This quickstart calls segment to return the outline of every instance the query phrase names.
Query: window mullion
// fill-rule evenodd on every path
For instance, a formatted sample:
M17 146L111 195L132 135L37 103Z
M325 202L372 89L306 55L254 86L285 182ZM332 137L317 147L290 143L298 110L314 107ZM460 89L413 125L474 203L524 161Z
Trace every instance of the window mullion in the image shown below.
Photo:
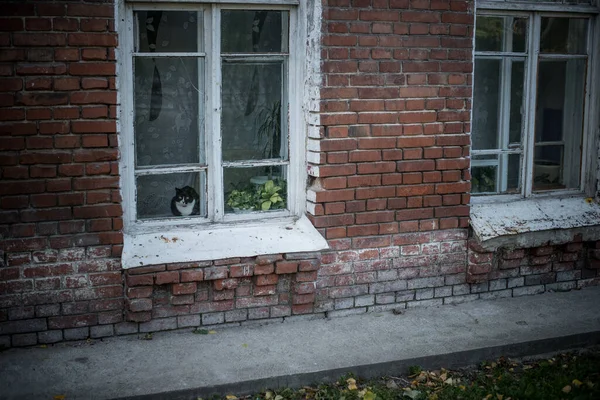
M537 86L537 78L539 51L539 40L541 25L541 18L539 14L533 14L531 18L529 37L529 55L527 73L527 84L525 94L525 114L524 118L526 122L524 129L523 141L524 143L524 158L522 170L523 192L523 196L528 197L532 195L533 176L533 164L535 136L535 114Z
M210 127L207 133L207 156L210 157L209 168L209 218L214 221L221 221L224 215L223 204L223 172L221 162L222 157L221 116L222 111L221 98L221 69L220 46L220 10L216 4L211 7L210 24L210 42L209 40L210 67L206 69L211 72L209 77L210 87L210 98L207 110L211 117Z

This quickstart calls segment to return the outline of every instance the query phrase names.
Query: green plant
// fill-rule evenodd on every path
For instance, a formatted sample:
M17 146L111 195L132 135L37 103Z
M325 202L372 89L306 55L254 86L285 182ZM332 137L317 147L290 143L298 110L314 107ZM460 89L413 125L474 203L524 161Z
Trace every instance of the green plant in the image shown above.
M257 200L257 206L260 210L265 211L272 209L279 209L285 207L285 201L282 196L283 192L282 186L276 185L273 180L269 180L264 184L259 186L257 190L258 199Z
M249 189L244 190L233 190L229 195L227 201L227 205L233 209L248 210L252 210L256 203L256 193Z

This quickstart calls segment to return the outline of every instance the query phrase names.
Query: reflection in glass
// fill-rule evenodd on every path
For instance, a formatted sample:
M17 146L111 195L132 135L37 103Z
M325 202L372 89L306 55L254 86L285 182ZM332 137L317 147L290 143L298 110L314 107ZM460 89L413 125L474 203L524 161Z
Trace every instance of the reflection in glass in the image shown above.
M199 83L198 76L204 74L197 69L203 69L203 60L190 57L158 58L137 57L133 60L135 64L134 101L135 111L134 122L136 157L136 166L167 165L204 162L199 157L199 146L203 146L202 127L204 122L203 107L199 107L199 98L203 97L204 87Z
M527 18L517 18L509 16L504 17L488 16L477 16L476 22L475 47L476 51L517 52L526 52L527 25Z
M544 17L541 21L540 46L540 52L545 53L576 54L587 54L587 35L588 19L576 18Z
M198 21L203 21L196 11L169 11L149 10L147 11L136 11L135 14L139 35L137 43L137 52L195 52L199 51L198 46Z
M471 171L471 193L496 193L497 169L497 165L484 165L482 166L472 166Z
M288 11L268 11L258 10L254 11L238 10L227 10L222 12L221 17L221 42L222 52L227 53L251 53L258 52L262 53L273 52L288 52L287 45Z
M538 84L536 108L536 114L534 168L534 190L541 190L561 188L578 188L580 181L581 148L583 129L584 93L586 74L586 59L571 59L569 60L541 60L538 69Z
M287 204L287 190L285 166L268 166L266 167L236 168L224 168L224 187L225 209L227 214L233 212L238 213L256 211L267 211L272 210L285 209Z
M504 61L511 64L511 77L510 110L509 143L520 143L521 141L522 130L523 108L524 87L525 79L525 61L507 59Z
M500 83L500 70L501 60L493 59L476 59L474 70L474 89L472 143L473 149L479 150L484 149L492 149L498 147L498 130Z
M187 186L191 187L198 196L199 205L199 214L191 217L206 217L206 174L203 170L202 172L186 173L177 173L158 175L146 175L137 177L136 181L137 191L137 218L141 219L162 218L175 217L172 211L171 204L176 192L175 188L183 188Z
M282 131L282 106L283 65L281 61L256 63L248 62L224 62L222 69L223 80L222 91L222 117L223 159L227 161L285 158L285 142L281 139L286 135Z

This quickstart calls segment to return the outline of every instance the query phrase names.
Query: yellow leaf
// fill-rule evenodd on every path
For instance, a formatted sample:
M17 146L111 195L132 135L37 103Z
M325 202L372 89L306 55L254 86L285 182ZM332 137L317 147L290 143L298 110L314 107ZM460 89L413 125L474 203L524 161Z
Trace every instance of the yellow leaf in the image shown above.
M366 395L367 389L364 389L362 390L357 393L359 398L360 398L364 397L365 393Z
M356 384L356 380L352 378L350 378L346 381L348 385L348 390L356 390L358 389Z
M503 400L503 395L499 394L496 395L497 399L498 400Z
M568 386L563 387L562 392L566 393L570 393L571 389L572 389L570 385L566 385Z
M208 334L215 334L218 332L214 330L210 330L209 329Z
M226 399L229 400L237 400L237 397L233 395L226 395Z
M460 385L459 388L460 390L465 391L466 389L467 388L463 385Z
M588 203L588 204L593 202L593 198L589 197L585 199L585 202Z
M62 394L64 395L54 395L53 398L55 400L64 400L66 397L66 395Z
M582 385L583 383L580 381L576 379L575 378L572 382L572 384L576 387L578 387Z
M279 395L277 395L274 400L283 400L283 396Z
M43 344L38 347L40 348L47 348L47 345Z
M265 399L268 400L272 398L273 396L273 392L269 391L268 390L265 394Z

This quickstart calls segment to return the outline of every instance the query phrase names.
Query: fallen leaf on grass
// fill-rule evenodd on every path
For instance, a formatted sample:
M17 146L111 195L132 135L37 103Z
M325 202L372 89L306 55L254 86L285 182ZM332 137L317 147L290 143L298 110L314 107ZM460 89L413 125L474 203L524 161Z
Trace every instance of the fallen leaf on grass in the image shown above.
M66 395L62 394L60 395L54 395L53 398L55 400L64 400L66 397Z
M572 383L575 387L579 387L584 383L576 379L575 378L572 382Z
M350 378L346 381L348 385L348 390L356 390L358 389L356 384L356 380L352 378Z
M226 395L226 399L229 400L237 400L237 397L234 395Z
M564 387L563 386L562 391L564 393L570 393L572 389L570 385L568 385Z

